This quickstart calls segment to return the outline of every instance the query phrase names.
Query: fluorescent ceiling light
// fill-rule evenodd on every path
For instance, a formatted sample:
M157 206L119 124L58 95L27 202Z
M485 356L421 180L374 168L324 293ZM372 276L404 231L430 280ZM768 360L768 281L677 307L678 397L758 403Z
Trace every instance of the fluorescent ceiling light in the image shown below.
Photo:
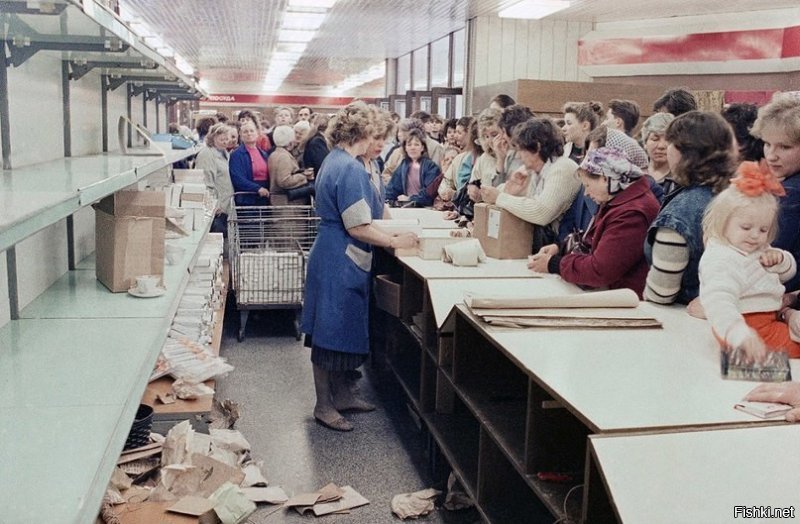
M570 8L570 0L523 0L519 2L499 11L498 16L502 18L529 19L540 19L562 10Z
M294 30L280 29L278 36L279 43L289 42L298 43L306 43L312 40L316 33L315 31L301 30Z
M278 42L275 52L280 53L292 54L301 55L305 50L308 44L304 43L294 43Z
M283 29L316 30L321 26L326 17L326 13L313 13L291 12L285 12L281 25Z
M336 0L289 0L288 5L289 8L295 7L308 8L315 8L330 9L336 2Z

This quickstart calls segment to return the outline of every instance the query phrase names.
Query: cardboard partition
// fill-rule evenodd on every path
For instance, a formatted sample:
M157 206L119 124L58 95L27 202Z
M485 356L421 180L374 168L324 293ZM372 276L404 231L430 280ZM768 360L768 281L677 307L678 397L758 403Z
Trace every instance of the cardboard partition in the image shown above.
M151 217L116 217L97 209L95 213L96 223L96 278L112 292L125 292L135 285L137 275L157 275L163 278L164 271L165 231L165 222L163 218Z
M484 203L477 203L474 208L474 223L473 236L479 240L484 251L488 257L500 259L523 259L528 257L532 251L534 225L519 218L507 211L492 205Z

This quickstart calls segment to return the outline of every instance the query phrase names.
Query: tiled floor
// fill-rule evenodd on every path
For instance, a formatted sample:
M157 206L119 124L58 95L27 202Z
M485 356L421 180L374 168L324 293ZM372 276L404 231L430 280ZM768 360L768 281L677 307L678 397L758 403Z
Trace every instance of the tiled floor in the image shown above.
M264 462L263 470L271 485L283 487L289 495L313 491L332 481L339 485L350 485L370 501L369 505L353 510L351 514L314 518L263 506L249 519L253 523L310 522L352 524L374 524L400 522L391 512L390 501L394 495L436 486L428 471L427 460L423 455L423 438L408 412L401 390L389 377L369 370L359 384L365 398L377 404L380 408L374 413L347 415L356 427L351 433L334 432L316 424L311 415L314 404L314 392L309 357L310 351L294 339L289 312L269 311L250 318L245 341L237 342L234 328L236 314L226 314L227 325L221 352L236 369L217 383L217 399L232 399L240 405L241 417L236 426L251 443L253 457ZM420 522L464 524L481 521L474 510L454 512L438 509Z

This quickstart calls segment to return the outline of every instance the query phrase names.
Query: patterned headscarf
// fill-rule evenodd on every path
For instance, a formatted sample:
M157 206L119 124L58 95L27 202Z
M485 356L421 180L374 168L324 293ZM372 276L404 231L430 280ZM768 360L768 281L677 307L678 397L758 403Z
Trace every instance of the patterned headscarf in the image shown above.
M645 173L647 173L649 162L647 155L643 148L632 138L619 130L613 129L608 129L606 137L606 146L615 148L623 152L632 163L638 167Z
M610 195L614 195L627 188L644 175L641 169L630 161L623 151L614 147L605 146L588 152L580 167L591 175L607 177L608 183L608 191Z

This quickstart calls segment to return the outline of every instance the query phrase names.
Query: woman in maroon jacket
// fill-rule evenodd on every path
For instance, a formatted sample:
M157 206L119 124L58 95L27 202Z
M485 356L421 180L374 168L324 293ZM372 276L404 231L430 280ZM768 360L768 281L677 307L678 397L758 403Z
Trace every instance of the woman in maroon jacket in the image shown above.
M564 280L587 288L600 289L631 288L641 297L644 289L648 267L643 251L643 247L648 228L658 213L659 203L650 190L648 180L637 166L633 164L621 150L611 147L601 147L588 153L578 172L587 195L598 204L599 208L582 239L582 248L560 255L558 245L552 244L544 247L536 254L531 257L527 267L535 271L559 274Z

